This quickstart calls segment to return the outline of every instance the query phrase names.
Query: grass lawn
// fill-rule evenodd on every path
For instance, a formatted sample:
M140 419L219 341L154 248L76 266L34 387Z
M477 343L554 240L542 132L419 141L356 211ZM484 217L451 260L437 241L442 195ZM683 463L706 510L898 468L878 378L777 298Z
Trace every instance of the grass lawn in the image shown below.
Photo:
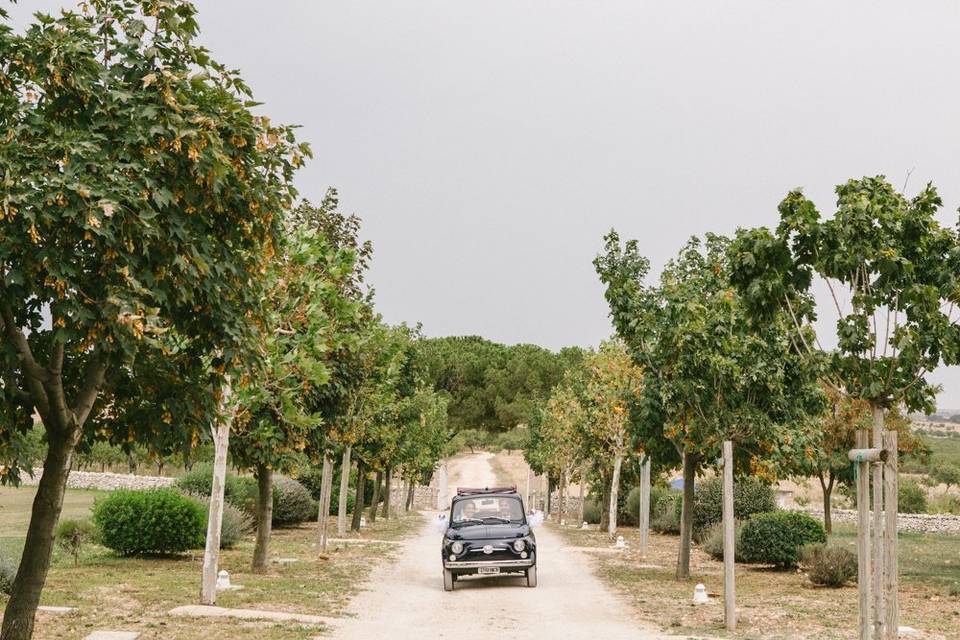
M273 640L302 639L318 633L318 627L305 627L295 623L273 623L224 619L215 621L169 617L165 613L176 606L198 603L202 552L175 558L119 558L103 547L91 546L85 550L79 567L74 567L72 559L57 549L43 595L42 604L78 607L77 611L64 615L38 614L35 639L81 638L96 629L140 630L143 639L192 640L202 636L206 640ZM298 560L291 564L272 564L268 575L255 575L249 570L253 552L253 536L249 536L234 549L222 552L220 567L230 572L232 583L245 586L242 590L219 593L217 605L226 607L255 608L335 617L341 615L351 596L361 589L372 567L395 552L395 545L375 544L331 546L328 559L320 559L315 551L316 527L311 526L274 530L270 555ZM0 528L1 552L21 550L34 489L0 489ZM423 524L420 515L410 515L381 520L365 528L359 538L383 540L398 540ZM75 517L87 514L97 492L69 491L64 513ZM0 595L0 610L6 599Z
M594 556L599 575L622 594L643 619L660 622L668 631L684 635L697 634L724 637L722 594L722 562L715 561L695 546L691 558L691 580L679 582L674 578L679 537L652 534L647 558L641 559L636 549L639 542L637 528L624 528L618 533L626 539L628 547L624 552L598 553ZM751 639L795 638L800 639L856 639L857 611L857 591L855 586L833 589L815 587L799 572L779 572L763 567L737 564L738 638ZM901 624L926 632L928 638L960 638L960 596L951 595L951 585L960 585L960 537L930 535L902 534L900 538L901 606ZM578 547L611 547L609 538L595 528L585 531L570 527L557 528L570 545ZM702 581L712 597L710 604L697 606L691 603L694 586ZM838 543L855 545L855 532L849 528L839 528L834 538Z

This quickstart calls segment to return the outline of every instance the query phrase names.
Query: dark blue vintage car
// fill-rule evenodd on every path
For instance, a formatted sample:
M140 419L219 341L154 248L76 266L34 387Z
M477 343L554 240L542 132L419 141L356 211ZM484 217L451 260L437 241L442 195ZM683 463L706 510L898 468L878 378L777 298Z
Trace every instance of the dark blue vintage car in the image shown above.
M496 576L508 574L523 574L529 587L537 587L536 539L525 514L522 500L513 487L475 489L459 488L452 501L442 545L444 589L451 592L458 577L465 575Z

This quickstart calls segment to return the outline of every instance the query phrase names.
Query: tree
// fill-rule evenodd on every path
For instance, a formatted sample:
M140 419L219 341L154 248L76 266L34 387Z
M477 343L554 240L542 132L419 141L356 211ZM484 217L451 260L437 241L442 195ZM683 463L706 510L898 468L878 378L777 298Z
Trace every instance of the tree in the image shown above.
M281 244L278 259L271 266L268 276L272 286L268 295L272 307L260 349L261 363L255 375L242 387L233 448L234 459L241 466L253 469L258 482L258 495L256 515L257 535L252 569L261 572L266 570L272 515L272 476L274 472L288 470L299 460L298 454L317 455L325 449L321 416L312 411L310 400L315 390L328 384L331 372L326 363L327 353L338 349L353 337L343 333L343 327L350 326L359 309L358 304L344 297L341 288L333 283L341 274L353 273L356 257L352 250L333 247L317 229L308 226L289 230L287 240Z
M34 410L42 419L49 447L20 566L0 631L2 640L28 639L50 560L53 535L74 450L84 432L111 431L115 421L105 419L103 399L121 374L137 370L142 353L163 351L166 335L175 334L196 354L205 354L214 387L229 370L237 369L257 326L263 260L279 237L279 222L295 195L291 182L294 170L310 149L296 143L292 131L249 112L249 90L238 75L212 60L207 51L193 43L198 28L193 6L186 2L95 0L88 15L65 13L56 18L39 15L22 35L0 27L0 136L18 143L0 145L0 226L0 331L3 335L0 363L4 400L0 405L0 445L30 428ZM4 482L18 481L21 459L6 459L2 470Z
M951 486L960 485L960 466L950 463L939 463L933 467L930 476L939 483L946 485L945 489L945 493L949 492Z
M609 512L608 533L613 536L617 528L617 509L621 470L624 459L631 450L628 429L629 406L640 397L643 380L643 370L634 363L621 342L614 340L604 342L596 353L589 353L584 357L585 376L584 387L587 435L600 459L613 461L609 504L605 505Z
M883 448L886 413L894 407L927 413L933 412L936 387L928 382L925 375L940 365L960 362L960 321L952 316L960 295L960 240L957 229L942 226L935 217L943 202L930 183L911 200L895 190L882 176L851 180L837 187L837 210L832 219L822 220L818 209L796 189L779 204L780 223L774 233L765 228L739 231L730 252L735 285L745 298L755 324L767 323L772 313L787 314L798 329L797 351L815 360L826 350L810 326L819 315L812 289L815 277L826 284L836 318L836 347L826 352L828 363L824 379L839 392L869 403L873 418L873 448ZM873 573L875 632L896 633L899 611L896 595L896 554L885 555L893 549L883 541L883 511L895 509L896 496L883 493L884 467L873 465L873 512L875 569ZM861 623L870 619L866 597L868 587L861 583ZM895 535L895 526L890 526L885 535Z
M838 484L852 485L854 481L854 471L847 454L851 449L856 448L856 432L869 426L871 419L871 410L869 404L862 400L853 399L826 385L824 391L827 398L827 410L818 420L819 437L813 443L813 452L798 458L801 464L799 471L802 475L816 475L823 491L824 513L824 526L827 533L832 533L832 493ZM922 440L913 434L910 428L910 422L894 409L887 421L887 426L898 431L898 449L901 454L926 455L925 446Z
M677 577L689 576L689 539L692 532L693 479L705 460L718 459L723 440L735 441L739 471L773 480L781 469L790 468L798 455L803 455L813 437L807 417L821 408L821 398L816 383L817 365L790 351L794 332L784 318L776 318L760 329L749 324L745 307L729 281L728 239L708 234L702 243L694 237L664 269L659 287L649 288L641 284L648 265L637 253L635 241L621 248L617 234L607 235L607 252L597 260L598 271L608 287L607 295L618 331L633 344L635 357L652 371L659 398L646 400L654 408L646 410L667 420L664 435L677 446L684 459L684 499Z

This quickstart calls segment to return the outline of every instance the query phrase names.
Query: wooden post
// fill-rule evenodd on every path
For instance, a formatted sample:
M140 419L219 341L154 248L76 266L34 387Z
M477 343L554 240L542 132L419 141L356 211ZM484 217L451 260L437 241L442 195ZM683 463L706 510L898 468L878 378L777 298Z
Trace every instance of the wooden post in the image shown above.
M319 543L318 545L320 553L326 553L327 549L329 514L332 490L333 463L328 452L324 452L321 480L321 497L318 512L318 523Z
M888 453L884 473L886 536L886 547L884 592L885 602L885 640L897 640L899 633L898 556L898 435L896 430L888 430L885 435L885 447Z
M871 560L870 548L869 469L870 463L865 461L856 462L857 484L858 537L858 584L859 606L859 640L870 640L872 633L871 611L870 607L871 601ZM857 444L859 448L867 448L869 437L867 430L857 430Z
M347 445L344 449L342 456L341 469L341 475L338 499L337 534L340 538L346 534L347 520L347 501L349 489L349 482L351 470L351 446Z
M565 467L561 472L560 477L558 522L561 526L564 524L565 506L565 487L567 479L567 473Z
M884 463L873 463L872 468L873 474L873 521L872 525L873 537L873 571L872 584L874 608L873 615L873 636L875 640L883 640L883 628L885 619L884 606L884 522L883 514L884 502L883 494L884 490ZM873 448L883 450L884 411L882 407L873 406L873 425L872 444Z
M643 460L641 466L640 502L639 517L640 539L640 557L645 558L647 553L649 538L650 496L651 492L651 464L650 457L644 453Z
M226 468L229 440L229 432L233 416L226 413L230 411L232 390L228 382L223 388L217 425L214 434L215 457L213 471L211 496L209 505L208 522L201 581L201 604L214 605L216 601L216 589L223 510Z
M726 439L723 443L723 504L722 508L723 526L724 591L724 613L726 630L733 632L736 628L735 565L735 534L733 488L733 443Z

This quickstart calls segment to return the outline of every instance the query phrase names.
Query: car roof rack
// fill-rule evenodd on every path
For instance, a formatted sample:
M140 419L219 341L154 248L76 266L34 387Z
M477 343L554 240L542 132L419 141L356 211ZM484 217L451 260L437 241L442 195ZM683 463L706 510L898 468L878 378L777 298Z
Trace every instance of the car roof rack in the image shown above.
M513 486L497 487L475 488L459 487L457 489L457 496L472 495L493 494L512 493L516 493L516 486L512 485Z

